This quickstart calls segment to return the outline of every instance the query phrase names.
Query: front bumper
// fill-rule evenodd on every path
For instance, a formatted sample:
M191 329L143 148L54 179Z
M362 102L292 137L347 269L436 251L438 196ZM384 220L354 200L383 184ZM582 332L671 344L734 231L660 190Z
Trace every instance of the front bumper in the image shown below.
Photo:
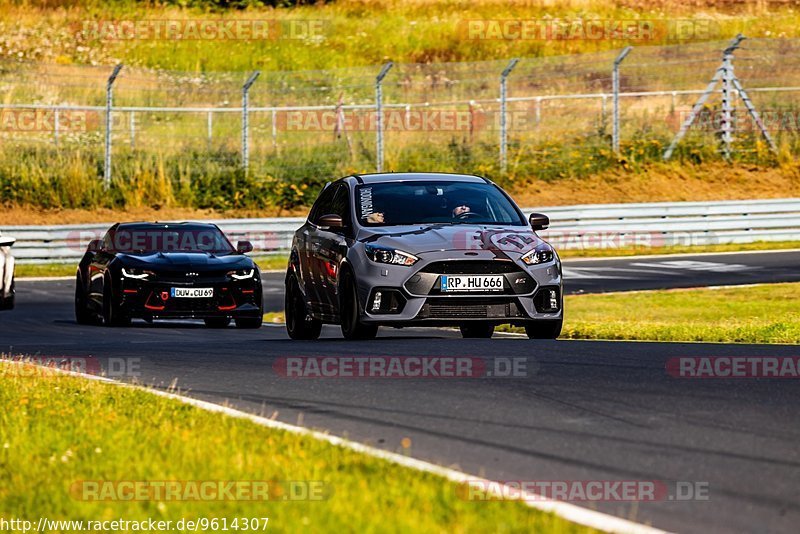
M489 251L445 251L419 255L420 260L412 267L379 264L366 259L354 259L359 299L363 310L362 321L366 323L378 323L398 326L415 324L450 325L473 321L497 323L523 324L532 320L559 320L563 315L562 277L557 260L534 266L527 266L519 261L497 257ZM441 292L440 287L441 275L499 274L504 277L502 291L457 293ZM377 291L381 293L379 310L374 310Z
M120 312L129 317L150 319L167 318L208 318L227 317L234 318L257 317L263 315L262 300L262 289L260 279L256 278L245 281L208 281L184 282L123 280L119 293ZM213 288L213 297L185 298L171 296L171 288Z

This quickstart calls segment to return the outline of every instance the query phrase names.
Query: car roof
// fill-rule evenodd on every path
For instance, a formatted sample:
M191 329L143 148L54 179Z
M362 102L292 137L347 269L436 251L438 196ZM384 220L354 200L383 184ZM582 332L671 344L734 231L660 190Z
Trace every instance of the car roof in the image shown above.
M345 180L368 184L404 181L435 181L456 182L479 183L488 183L489 181L485 178L473 175L449 173L417 172L406 172L404 173L385 173L363 174L355 174L345 178Z
M144 229L156 229L199 228L215 229L219 228L215 224L204 222L193 222L189 221L183 222L159 222L137 222L119 223L117 226L118 229L126 230L135 229L139 230Z

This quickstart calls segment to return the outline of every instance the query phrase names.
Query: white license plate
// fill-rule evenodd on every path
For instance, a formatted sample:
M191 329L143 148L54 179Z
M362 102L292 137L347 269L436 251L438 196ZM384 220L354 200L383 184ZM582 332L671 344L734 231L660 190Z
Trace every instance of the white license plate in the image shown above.
M214 294L214 288L171 288L170 296L174 298L213 298Z
M450 275L443 275L441 278L441 292L460 292L483 291L503 291L503 275L493 275L489 276L485 275L469 276L460 275L456 276Z

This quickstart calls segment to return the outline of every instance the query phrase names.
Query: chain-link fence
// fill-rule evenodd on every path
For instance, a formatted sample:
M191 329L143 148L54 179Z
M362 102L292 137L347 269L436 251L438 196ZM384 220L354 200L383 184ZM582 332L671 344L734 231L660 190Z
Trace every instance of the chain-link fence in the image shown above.
M182 176L213 173L244 166L243 152L246 146L250 172L287 180L328 179L340 173L373 171L383 158L385 170L444 170L478 172L492 176L560 176L576 172L589 172L602 160L660 157L719 68L727 41L683 45L634 48L619 64L619 93L615 95L612 74L614 63L621 51L543 58L522 58L507 75L505 113L501 96L501 77L510 60L461 63L394 64L381 83L383 105L380 122L376 112L377 76L382 66L316 71L262 72L249 89L246 111L243 105L243 85L252 72L186 73L123 67L112 86L113 101L109 102L108 80L113 68L15 63L0 63L0 135L6 148L26 150L30 158L53 151L78 150L100 166L97 175L122 180L144 168L167 174L180 183ZM733 68L781 152L796 156L800 89L800 41L783 39L746 39L734 53ZM687 147L678 156L692 158L695 151L716 151L721 124L718 87L702 108L682 144ZM770 158L741 100L733 101L734 153L741 157ZM614 97L618 98L621 156L612 154ZM506 165L501 157L504 135L508 144ZM381 132L384 155L377 154ZM110 155L109 173L103 168Z

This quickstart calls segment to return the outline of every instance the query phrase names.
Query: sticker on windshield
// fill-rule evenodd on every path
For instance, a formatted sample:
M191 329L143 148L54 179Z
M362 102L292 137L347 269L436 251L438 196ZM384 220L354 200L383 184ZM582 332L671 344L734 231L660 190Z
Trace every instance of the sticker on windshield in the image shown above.
M361 218L365 219L372 215L374 209L373 204L372 187L364 187L360 189L360 206Z

